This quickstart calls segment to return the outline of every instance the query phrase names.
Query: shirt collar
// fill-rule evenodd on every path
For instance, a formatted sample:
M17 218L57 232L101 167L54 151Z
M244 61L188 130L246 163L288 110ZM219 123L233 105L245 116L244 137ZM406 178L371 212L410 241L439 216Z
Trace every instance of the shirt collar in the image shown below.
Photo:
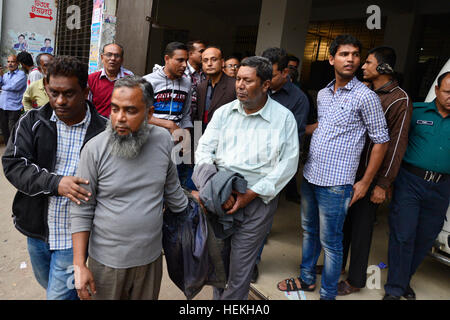
M190 74L194 74L196 71L190 64L188 60L187 63L187 69L190 71L188 71Z
M280 89L276 91L270 90L270 95L273 95L278 93L282 91L284 91L288 93L289 93L289 92L291 81L288 80Z
M15 74L19 71L19 68L17 68L13 71L9 71L6 73L10 74L8 75Z
M240 101L238 99L236 105L235 103L231 110L236 110L240 113L245 116L255 116L259 115L265 120L270 123L273 118L271 116L271 110L269 105L273 100L269 97L271 96L267 96L267 100L263 108L262 108L256 112L251 114L247 114L244 109Z
M88 104L86 102L86 109L87 107L85 118L80 122L76 124L72 125L72 127L75 126L81 126L90 122L91 116L90 108ZM60 121L62 122L57 116L54 110L53 109L52 115L50 119L50 121L56 122Z
M38 80L38 85L37 83L38 89L43 90L45 91L44 80L44 78L42 78Z
M342 89L350 90L359 82L356 76L354 76ZM336 82L336 79L334 79L325 87L328 88L334 92L334 86Z
M111 80L107 75L105 70L103 67L101 70L100 78L105 77L109 80L112 81L114 81L121 78L125 77L124 71L122 66L121 66L118 74L115 80Z
M390 81L392 82L391 83L376 90L373 91L376 93L389 93L398 86L398 82L394 79ZM373 86L370 87L373 89Z

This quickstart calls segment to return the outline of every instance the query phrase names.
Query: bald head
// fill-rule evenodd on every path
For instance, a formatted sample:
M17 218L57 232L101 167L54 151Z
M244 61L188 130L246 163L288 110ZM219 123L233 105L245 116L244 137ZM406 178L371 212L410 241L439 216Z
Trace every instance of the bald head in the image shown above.
M208 47L202 54L202 68L205 73L209 76L215 76L221 73L224 63L221 50L219 48L215 47Z

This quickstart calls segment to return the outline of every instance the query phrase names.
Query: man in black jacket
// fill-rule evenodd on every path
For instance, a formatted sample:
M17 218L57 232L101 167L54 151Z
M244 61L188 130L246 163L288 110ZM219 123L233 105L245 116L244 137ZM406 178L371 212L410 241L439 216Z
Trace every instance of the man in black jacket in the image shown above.
M82 200L88 200L90 194L78 185L89 183L85 180L74 176L78 165L80 150L87 141L105 129L106 119L98 114L94 106L86 100L88 94L87 81L87 67L74 57L62 56L54 59L48 68L46 89L50 102L41 108L28 111L18 122L15 127L2 159L5 176L18 190L14 200L12 209L15 227L28 238L28 249L34 273L37 280L47 291L47 299L78 299L73 282L73 256L69 217L70 200L78 203Z

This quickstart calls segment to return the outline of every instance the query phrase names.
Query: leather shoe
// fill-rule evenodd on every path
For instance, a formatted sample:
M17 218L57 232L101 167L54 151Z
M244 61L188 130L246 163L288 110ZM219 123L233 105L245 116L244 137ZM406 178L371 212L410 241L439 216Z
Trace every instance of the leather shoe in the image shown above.
M400 300L401 297L399 296L394 296L389 294L385 294L382 300Z
M410 286L411 285L408 285L403 295L404 298L408 300L416 300L416 295L414 291Z
M256 283L259 276L259 274L257 264L255 264L255 265L252 272L251 279L251 283Z

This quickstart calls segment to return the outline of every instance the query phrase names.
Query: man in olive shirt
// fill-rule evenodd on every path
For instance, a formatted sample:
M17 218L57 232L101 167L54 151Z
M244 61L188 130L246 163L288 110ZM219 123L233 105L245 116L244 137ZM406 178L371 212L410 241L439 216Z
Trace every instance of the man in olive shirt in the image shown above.
M394 191L389 218L390 232L388 257L389 261L388 278L386 283L384 300L399 300L402 295L408 299L415 299L415 294L410 285L411 278L423 260L442 228L449 204L450 188L450 72L446 72L439 77L435 89L436 99L429 103L414 103L409 135L409 141L402 165L394 184Z

